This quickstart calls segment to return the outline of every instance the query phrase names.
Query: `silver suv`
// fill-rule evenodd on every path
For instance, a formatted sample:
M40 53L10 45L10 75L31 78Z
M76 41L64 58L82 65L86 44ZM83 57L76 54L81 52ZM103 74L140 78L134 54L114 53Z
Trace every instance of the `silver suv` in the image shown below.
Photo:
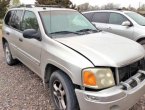
M143 47L139 44L131 40L109 33L97 30L83 15L76 11L71 9L48 7L50 6L38 7L30 7L25 7L13 8L8 11L4 19L3 30L3 35L2 39L3 45L6 61L8 65L12 65L16 64L18 60L22 62L38 75L43 80L45 87L49 86L50 90L51 98L55 109L72 110L97 110L123 110L128 109L134 105L145 92L145 72L144 61L145 51Z
M145 17L135 12L130 11L116 10L117 11L111 10L101 10L99 11L94 11L84 12L83 14L92 22L96 25L96 27L102 30L113 33L119 35L120 35L133 40L138 42L144 46L145 49Z

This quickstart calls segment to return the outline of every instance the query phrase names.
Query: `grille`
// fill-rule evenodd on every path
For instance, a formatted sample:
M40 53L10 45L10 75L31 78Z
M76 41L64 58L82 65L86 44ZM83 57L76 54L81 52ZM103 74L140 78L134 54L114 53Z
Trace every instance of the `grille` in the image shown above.
M128 65L124 67L122 67L118 69L119 77L119 82L125 81L136 74L138 70L145 70L145 60L143 59L141 60L136 62L132 64Z

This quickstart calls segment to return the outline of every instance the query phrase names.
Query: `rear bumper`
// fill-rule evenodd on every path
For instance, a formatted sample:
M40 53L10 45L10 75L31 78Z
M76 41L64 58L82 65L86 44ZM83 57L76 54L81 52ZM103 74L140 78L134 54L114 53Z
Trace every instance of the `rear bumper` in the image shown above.
M104 90L103 90L99 92L93 92L81 90L76 90L75 89L76 93L80 107L81 110L126 110L130 108L136 103L137 103L141 96L143 96L145 93L145 79L141 82L135 87L129 90L124 90L119 86L114 87Z

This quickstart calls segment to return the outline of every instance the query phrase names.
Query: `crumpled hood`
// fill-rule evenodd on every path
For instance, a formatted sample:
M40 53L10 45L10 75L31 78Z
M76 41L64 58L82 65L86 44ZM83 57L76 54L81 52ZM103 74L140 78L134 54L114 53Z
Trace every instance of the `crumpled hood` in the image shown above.
M95 66L104 66L119 67L127 65L136 61L144 57L145 53L145 51L143 47L139 44L133 41L123 37L109 33L105 32L99 32L99 33L83 35L80 36L55 38L55 40L77 51L82 54L90 60L92 61Z

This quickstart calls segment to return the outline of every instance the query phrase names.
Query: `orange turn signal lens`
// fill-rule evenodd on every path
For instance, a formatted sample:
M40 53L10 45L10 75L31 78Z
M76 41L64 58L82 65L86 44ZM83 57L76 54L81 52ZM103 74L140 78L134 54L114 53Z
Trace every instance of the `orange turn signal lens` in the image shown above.
M83 81L84 85L91 86L96 86L97 84L95 75L90 71L84 71L83 76Z

